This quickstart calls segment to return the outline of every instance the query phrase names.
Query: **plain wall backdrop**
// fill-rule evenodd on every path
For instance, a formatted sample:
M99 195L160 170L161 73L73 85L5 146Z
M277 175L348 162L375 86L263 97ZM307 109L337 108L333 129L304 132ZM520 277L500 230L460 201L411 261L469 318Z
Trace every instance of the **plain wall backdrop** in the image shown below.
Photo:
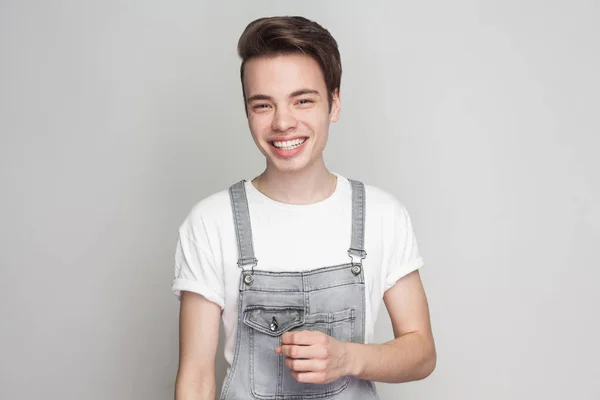
M0 1L0 399L172 399L178 353L178 302L171 292L174 251L178 227L196 201L239 180L260 174L264 162L249 133L243 111L236 44L245 25L259 16L302 15L324 24L339 42L343 64L341 119L332 129L325 160L332 171L381 187L397 196L411 214L425 264L422 274L429 299L438 355L438 369L425 381L400 385L378 385L382 399L600 399L599 369L600 241L600 100L600 4L596 1L310 1L301 3L280 1ZM376 328L379 342L393 338L384 307ZM225 368L219 348L219 391Z

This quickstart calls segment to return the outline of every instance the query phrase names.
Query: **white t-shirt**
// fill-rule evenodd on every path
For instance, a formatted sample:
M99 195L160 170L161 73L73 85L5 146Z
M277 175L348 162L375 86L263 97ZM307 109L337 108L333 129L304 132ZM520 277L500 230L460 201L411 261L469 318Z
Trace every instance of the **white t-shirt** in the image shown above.
M350 181L336 173L338 178L335 192L325 200L309 205L293 205L277 202L260 193L248 179L245 184L249 207L255 256L258 260L256 270L281 271L303 271L350 262L348 252L351 240L352 195ZM237 304L241 269L237 266L238 255L234 223L228 190L223 190L200 201L191 211L181 226L175 256L175 276L172 286L173 293L180 299L180 291L196 292L221 307L225 334L225 359L231 365L233 358L237 320ZM374 327L384 292L395 284L399 279L423 265L407 210L393 196L376 187L365 185L366 208L365 213L365 248L367 256L363 263L365 278L366 312L365 339L370 344L374 335Z

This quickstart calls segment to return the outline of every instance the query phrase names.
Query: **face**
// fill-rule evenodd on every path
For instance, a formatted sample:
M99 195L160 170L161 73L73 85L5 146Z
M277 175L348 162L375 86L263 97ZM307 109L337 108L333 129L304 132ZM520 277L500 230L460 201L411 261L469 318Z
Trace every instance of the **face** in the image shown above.
M291 54L272 57L251 58L245 65L244 78L245 91L247 100L248 122L254 141L267 160L267 170L274 169L280 172L296 172L323 166L323 151L327 142L330 123L338 121L340 105L338 90L333 95L331 110L329 108L327 88L319 64L312 58L302 54Z

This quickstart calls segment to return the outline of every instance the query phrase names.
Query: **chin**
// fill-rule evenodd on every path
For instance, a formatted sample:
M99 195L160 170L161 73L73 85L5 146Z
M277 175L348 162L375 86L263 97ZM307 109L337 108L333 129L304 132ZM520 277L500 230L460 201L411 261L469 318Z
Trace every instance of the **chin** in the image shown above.
M269 163L271 168L280 172L285 173L292 173L302 171L307 169L312 163L309 161L298 158L294 159L284 160L278 158L272 157Z
M293 165L277 163L272 163L272 168L280 172L285 173L293 173L301 171L306 169L307 165L304 164L300 165Z

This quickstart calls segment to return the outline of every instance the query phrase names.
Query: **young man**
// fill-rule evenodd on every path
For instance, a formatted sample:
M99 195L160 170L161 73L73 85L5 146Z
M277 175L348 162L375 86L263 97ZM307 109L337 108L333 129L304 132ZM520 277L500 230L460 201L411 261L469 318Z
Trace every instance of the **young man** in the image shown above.
M180 299L180 357L175 394L177 400L216 399L215 362L221 317L225 328L225 358L229 366L220 399L240 399L377 399L373 382L404 382L426 378L434 369L436 358L427 302L418 271L422 264L408 213L391 194L327 171L323 157L330 123L339 120L341 65L337 44L328 31L316 23L300 17L261 18L249 24L239 40L238 51L242 59L241 77L246 113L252 138L266 159L266 169L252 181L242 181L197 203L180 228L173 291ZM395 339L383 344L370 344L382 299L391 318Z

